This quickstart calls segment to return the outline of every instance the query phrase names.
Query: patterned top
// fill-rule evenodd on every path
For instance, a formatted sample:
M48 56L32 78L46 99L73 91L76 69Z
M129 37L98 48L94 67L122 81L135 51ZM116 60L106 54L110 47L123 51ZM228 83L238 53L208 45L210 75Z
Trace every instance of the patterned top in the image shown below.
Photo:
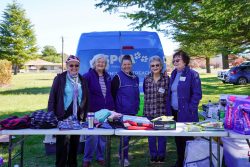
M165 75L161 74L160 78L156 83L154 80L152 74L150 74L145 77L143 85L144 97L144 114L145 116L155 118L167 114L166 111L166 104L168 88L169 78L164 76Z
M104 78L103 76L99 76L99 82L103 96L106 97L106 87L105 83Z

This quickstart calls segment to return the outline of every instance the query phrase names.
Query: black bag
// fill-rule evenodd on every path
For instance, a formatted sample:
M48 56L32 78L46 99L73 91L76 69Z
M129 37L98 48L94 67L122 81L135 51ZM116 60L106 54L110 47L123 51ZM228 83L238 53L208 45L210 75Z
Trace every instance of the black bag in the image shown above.
M109 119L108 119L107 123L108 121L109 125L114 129L119 128L125 128L123 122L123 117L117 117L119 118Z
M31 123L30 128L35 129L45 129L56 128L58 123L57 117L55 116L54 112L46 112L42 110L39 110L34 112L30 115L31 119Z

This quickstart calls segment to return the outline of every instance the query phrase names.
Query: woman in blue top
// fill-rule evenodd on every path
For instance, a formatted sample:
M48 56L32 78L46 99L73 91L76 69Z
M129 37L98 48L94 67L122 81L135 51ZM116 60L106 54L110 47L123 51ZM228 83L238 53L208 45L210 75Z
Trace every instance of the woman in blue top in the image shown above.
M90 62L91 67L88 72L84 75L84 77L87 81L89 88L89 97L90 105L89 110L90 112L94 112L98 111L102 109L114 110L114 103L113 98L111 94L111 79L110 75L106 72L107 62L107 56L103 54L96 54ZM96 153L96 157L98 164L104 166L105 164L104 158L104 154L106 143L104 136L87 136L85 144L84 156L83 161L83 167L89 167L93 158L95 151Z
M174 116L175 121L180 122L198 122L198 108L199 102L202 97L201 82L198 73L190 68L188 65L190 61L188 54L183 51L177 51L173 56L173 64L175 68L172 73L170 80L168 97L167 102L167 111ZM183 165L185 149L187 140L192 140L194 137L175 137L175 139L177 150L177 158L176 167L182 167Z
M122 58L121 63L121 71L118 72L114 77L112 81L112 94L115 102L115 106L116 112L127 115L135 115L138 113L140 100L139 93L139 79L132 71L132 60L130 56L125 54ZM129 166L128 155L128 148L130 136L125 136L123 137L124 143L124 148L125 146L124 153L124 166ZM121 158L121 143L119 151L120 156Z

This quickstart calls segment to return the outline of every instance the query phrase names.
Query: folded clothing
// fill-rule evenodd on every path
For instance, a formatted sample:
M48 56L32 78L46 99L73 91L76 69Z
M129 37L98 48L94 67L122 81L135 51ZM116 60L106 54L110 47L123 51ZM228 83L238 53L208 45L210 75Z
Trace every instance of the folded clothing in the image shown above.
M111 111L107 109L102 109L96 112L95 113L95 119L100 122L101 122L101 123L105 121L106 118L107 120L107 116L108 118L111 114Z

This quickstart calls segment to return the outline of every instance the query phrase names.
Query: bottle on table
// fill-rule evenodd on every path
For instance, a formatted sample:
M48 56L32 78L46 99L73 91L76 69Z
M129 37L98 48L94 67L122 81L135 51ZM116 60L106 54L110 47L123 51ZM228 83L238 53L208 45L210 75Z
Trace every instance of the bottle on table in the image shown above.
M207 106L207 117L210 118L212 117L212 113L213 113L212 109L212 105L211 100L209 100Z
M88 121L88 129L94 129L94 113L93 112L89 112L87 115Z

